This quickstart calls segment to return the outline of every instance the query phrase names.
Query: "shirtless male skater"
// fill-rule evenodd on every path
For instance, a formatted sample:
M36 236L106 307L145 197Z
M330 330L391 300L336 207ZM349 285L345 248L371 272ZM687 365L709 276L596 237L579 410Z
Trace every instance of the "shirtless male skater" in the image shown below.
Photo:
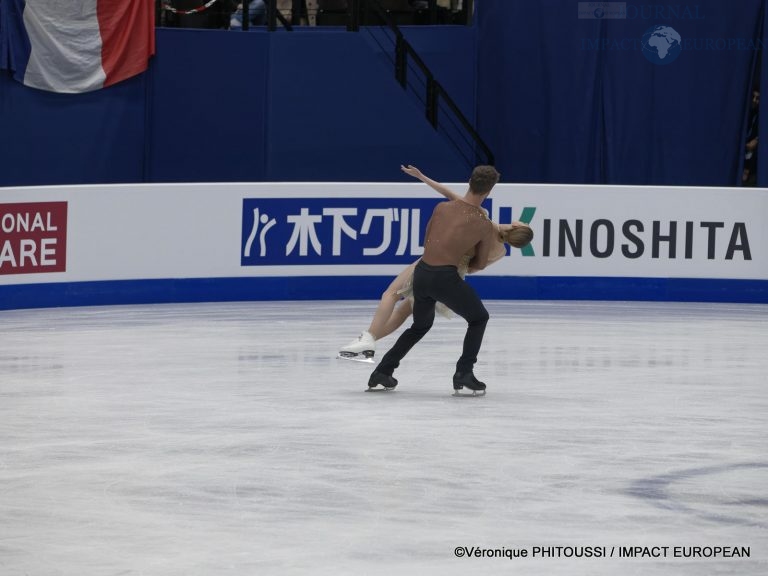
M469 263L469 271L482 270L487 266L491 249L496 241L496 229L480 206L499 180L499 173L491 166L478 166L472 172L467 193L462 198L440 203L436 206L427 225L423 256L417 264L413 275L413 325L402 333L390 351L386 353L370 377L368 384L369 389L380 386L390 390L396 387L398 382L393 376L394 371L409 351L431 329L435 315L435 305L438 300L468 322L462 354L457 363L453 381L455 392L466 388L474 393L485 393L486 385L475 378L473 371L489 317L487 311L474 289L459 276L458 269L462 256L474 249L474 256Z
M389 285L382 295L368 329L339 350L338 357L343 359L374 363L376 345L379 340L391 334L400 328L412 314L413 306L413 272L418 260L405 268ZM507 245L521 249L532 241L533 231L526 223L516 221L509 224L495 224L498 235L489 255L488 266L504 258L507 252ZM425 175L416 167L409 165L400 167L403 172L422 181L449 200L461 199L461 194L457 194L447 186L433 180ZM463 278L469 273L468 266L469 262L474 255L474 248L463 256L458 267L458 274ZM453 317L453 313L439 301L436 305L436 313L447 318Z

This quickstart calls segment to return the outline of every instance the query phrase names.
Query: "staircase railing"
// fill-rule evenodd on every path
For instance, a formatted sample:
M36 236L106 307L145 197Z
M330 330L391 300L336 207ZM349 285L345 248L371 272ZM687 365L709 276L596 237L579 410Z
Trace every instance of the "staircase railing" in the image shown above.
M396 79L405 90L411 89L418 99L425 105L425 117L433 127L445 135L457 149L467 164L471 168L479 164L495 164L495 158L490 148L435 76L417 52L405 38L403 33L378 0L350 0L348 30L359 31L363 21L368 21L369 13L375 13L380 21L379 29L389 31L389 40L393 45L394 50L392 59ZM416 82L409 82L410 72L415 72L417 82L421 81L423 92L415 86ZM363 26L380 46L386 50L370 26Z
M450 141L470 168L480 164L495 164L494 154L473 125L437 79L421 57L406 39L395 21L379 0L347 0L346 17L348 31L359 32L362 28L370 34L394 64L395 79L406 91L410 90L424 106L426 118L430 125ZM290 23L277 7L277 0L265 0L267 28L271 31L277 30L278 21L286 30L291 31L294 25L301 24L302 15L307 13L305 0L292 0L291 19ZM163 8L179 14L191 14L201 12L211 7L216 0L200 0L201 4L190 10L179 10L170 5L174 0L156 0L158 16ZM249 30L249 11L247 2L243 4L242 30ZM463 17L469 23L474 0L464 0L462 9L466 12ZM428 0L429 22L436 21L436 0ZM382 31L390 46L384 46L376 31Z

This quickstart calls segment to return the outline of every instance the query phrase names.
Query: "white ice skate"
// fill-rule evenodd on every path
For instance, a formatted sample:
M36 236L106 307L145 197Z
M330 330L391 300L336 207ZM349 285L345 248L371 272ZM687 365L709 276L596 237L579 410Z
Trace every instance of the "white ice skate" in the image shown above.
M340 349L338 354L338 358L369 363L374 363L375 345L375 338L369 332L365 331L356 339Z

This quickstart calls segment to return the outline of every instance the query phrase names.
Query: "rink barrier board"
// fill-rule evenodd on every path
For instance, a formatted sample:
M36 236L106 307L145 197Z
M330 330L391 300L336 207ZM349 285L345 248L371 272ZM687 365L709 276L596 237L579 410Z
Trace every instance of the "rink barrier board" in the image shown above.
M395 276L422 254L427 218L441 197L422 183L208 183L0 188L0 309L183 302L286 300L377 300ZM499 184L484 205L495 222L507 223L519 218L537 231L530 246L511 250L491 268L468 277L483 298L521 300L610 300L768 303L768 229L763 225L768 214L768 189L668 188L606 186ZM450 184L458 194L467 184Z
M35 308L235 301L348 300L369 300L378 298L391 281L391 277L369 276L348 277L321 276L317 277L279 277L125 280L6 285L0 286L0 310ZM480 296L488 300L570 300L768 303L768 280L598 277L505 277L483 276L469 279Z

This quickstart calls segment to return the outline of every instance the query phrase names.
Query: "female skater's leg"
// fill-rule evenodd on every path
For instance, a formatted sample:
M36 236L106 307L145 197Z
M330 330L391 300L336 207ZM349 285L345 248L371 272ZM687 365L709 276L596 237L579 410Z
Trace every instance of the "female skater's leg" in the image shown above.
M415 265L414 263L403 270L392 282L382 295L378 306L368 331L375 339L379 339L392 333L395 329L401 325L405 318L403 318L395 327L390 327L397 303L402 297L398 292L410 281L412 276Z
M408 298L403 300L400 304L396 306L386 323L381 329L381 334L377 336L377 340L385 337L391 334L403 325L404 322L412 315L413 309L412 299Z
M373 358L375 351L375 341L389 334L399 327L410 314L410 305L405 308L401 306L396 308L397 303L403 297L398 292L402 289L411 281L415 263L403 270L390 284L381 297L369 329L361 334L358 338L341 348L339 353L342 357L355 360L364 359L369 361Z

